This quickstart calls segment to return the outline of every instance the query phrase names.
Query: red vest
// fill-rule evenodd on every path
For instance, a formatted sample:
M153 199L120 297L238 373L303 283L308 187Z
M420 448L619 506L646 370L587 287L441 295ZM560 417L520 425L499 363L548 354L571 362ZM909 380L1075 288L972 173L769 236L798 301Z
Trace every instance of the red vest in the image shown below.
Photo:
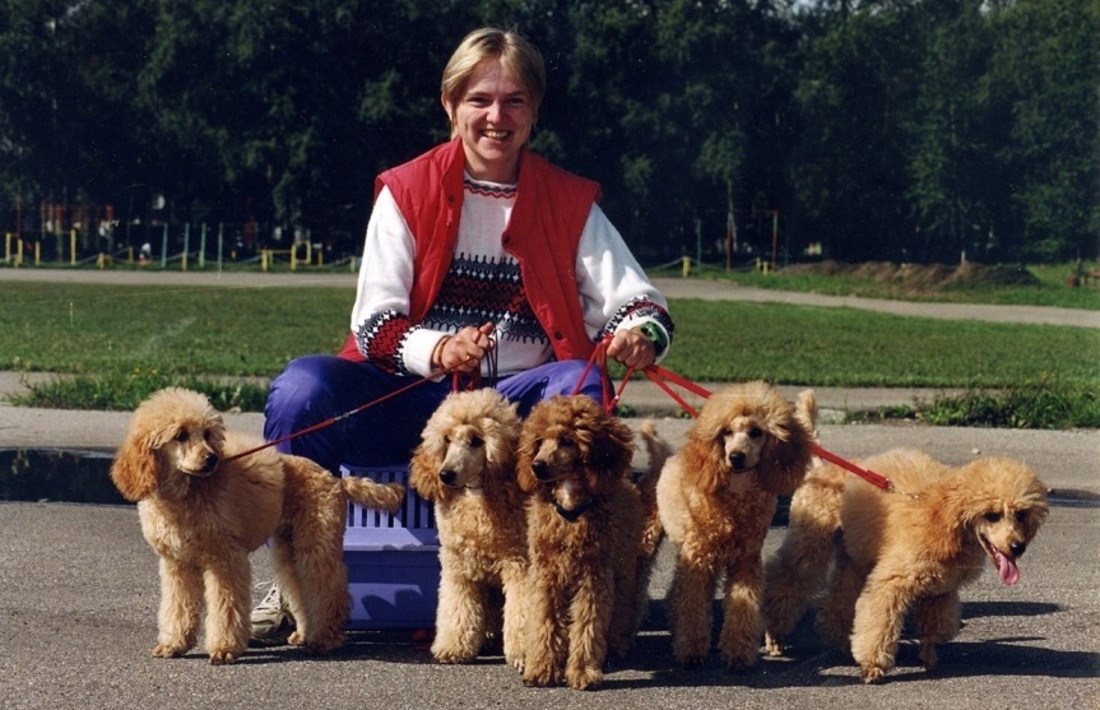
M556 358L560 360L589 358L595 345L586 334L574 270L579 240L591 208L599 197L600 185L556 167L530 150L523 151L516 200L508 224L501 238L505 250L517 259L528 299L539 322L550 338ZM410 319L413 324L421 322L436 298L451 262L457 240L463 196L464 154L460 137L453 139L404 164L382 173L375 181L375 197L388 186L415 240L414 282L410 296ZM353 332L339 355L362 362Z

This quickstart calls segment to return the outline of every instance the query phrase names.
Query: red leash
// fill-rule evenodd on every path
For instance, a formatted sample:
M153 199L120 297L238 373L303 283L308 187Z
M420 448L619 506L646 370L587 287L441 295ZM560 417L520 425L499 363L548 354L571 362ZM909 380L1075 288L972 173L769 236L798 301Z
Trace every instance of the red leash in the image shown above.
M459 385L457 370L464 362L452 367L438 371L410 383L387 394L365 403L353 409L277 439L225 458L224 461L231 461L251 455L263 450L302 436L321 430L412 389L439 376L451 373L455 375L452 384L453 391L458 391Z
M644 369L645 374L656 384L664 390L682 408L695 418L699 417L698 413L664 381L669 380L703 398L711 397L711 392L654 364ZM811 442L811 450L813 454L853 473L879 488L885 491L892 491L893 487L889 479L868 469L863 468L823 448L815 443Z

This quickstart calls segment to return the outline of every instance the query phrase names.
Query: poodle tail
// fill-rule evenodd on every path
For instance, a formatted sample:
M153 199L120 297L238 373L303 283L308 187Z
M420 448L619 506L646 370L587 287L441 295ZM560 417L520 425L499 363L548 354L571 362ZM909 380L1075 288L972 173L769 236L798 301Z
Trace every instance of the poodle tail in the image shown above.
M389 512L396 512L399 508L405 495L405 487L398 483L390 483L384 484L376 482L367 477L349 476L340 479L342 489L347 496L357 504L365 508L385 510Z

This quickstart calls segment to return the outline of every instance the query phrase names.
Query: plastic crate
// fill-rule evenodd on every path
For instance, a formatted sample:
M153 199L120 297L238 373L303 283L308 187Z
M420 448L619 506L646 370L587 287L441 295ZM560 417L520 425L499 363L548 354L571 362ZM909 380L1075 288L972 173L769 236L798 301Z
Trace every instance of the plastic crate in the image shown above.
M432 504L419 497L408 485L408 466L369 468L341 466L341 476L365 476L382 483L397 482L406 486L407 492L401 509L394 514L362 508L350 503L344 541L344 559L348 569L349 589L352 599L348 629L418 629L434 627L440 574L438 537Z

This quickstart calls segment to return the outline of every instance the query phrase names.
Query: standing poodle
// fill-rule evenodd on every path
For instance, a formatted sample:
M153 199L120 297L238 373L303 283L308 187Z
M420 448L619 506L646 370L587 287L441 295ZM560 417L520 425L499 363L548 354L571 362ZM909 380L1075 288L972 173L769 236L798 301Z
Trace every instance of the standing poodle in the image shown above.
M435 637L431 650L435 661L446 663L465 662L475 659L493 628L492 592L504 592L503 645L506 662L521 669L523 657L523 584L527 572L524 497L516 477L514 458L521 424L514 406L492 388L450 394L427 422L410 467L410 484L422 497L434 503L440 543L441 575Z
M123 497L136 502L144 537L159 557L161 596L158 618L158 641L152 655L164 658L181 656L195 646L204 599L207 610L205 640L211 664L235 662L247 646L252 585L249 555L271 537L281 587L299 626L288 642L321 654L343 645L349 598L342 549L349 498L366 507L396 510L405 492L399 484L381 485L364 478L339 479L309 460L265 449L236 460L231 457L263 443L226 429L222 417L200 393L169 387L150 396L136 410L110 472L113 481Z
M792 503L791 544L782 547L775 566L784 566L811 549L815 557L821 544L812 538L825 534L835 541L835 567L818 615L819 628L831 642L850 649L865 683L877 682L893 667L902 627L908 613L913 612L921 662L929 671L937 666L936 646L955 637L960 629L959 588L979 578L986 558L997 570L1002 583L1014 586L1020 577L1017 562L1044 522L1048 511L1044 485L1024 463L1004 457L985 457L959 467L947 467L919 451L899 449L866 460L863 465L890 479L893 489L887 492L830 465L807 481L815 487L801 498L797 517ZM777 639L793 622L777 615L775 633ZM828 569L829 558L821 557L820 568ZM819 520L819 524L803 525L806 520Z
M810 436L803 416L771 386L761 381L729 386L709 397L688 435L686 444L666 465L657 484L658 513L665 532L677 549L677 561L668 601L674 657L687 668L703 665L711 648L712 604L718 579L725 578L723 598L724 619L718 645L722 660L731 670L751 666L757 659L764 626L759 609L763 583L761 551L779 496L791 493L802 480L810 460Z
M520 486L531 495L527 505L529 571L526 588L528 600L523 681L527 686L546 686L563 682L576 689L591 689L602 683L603 667L609 650L618 657L627 654L641 613L637 571L644 525L641 495L628 476L634 447L632 430L588 396L558 396L536 405L523 425L516 459Z

